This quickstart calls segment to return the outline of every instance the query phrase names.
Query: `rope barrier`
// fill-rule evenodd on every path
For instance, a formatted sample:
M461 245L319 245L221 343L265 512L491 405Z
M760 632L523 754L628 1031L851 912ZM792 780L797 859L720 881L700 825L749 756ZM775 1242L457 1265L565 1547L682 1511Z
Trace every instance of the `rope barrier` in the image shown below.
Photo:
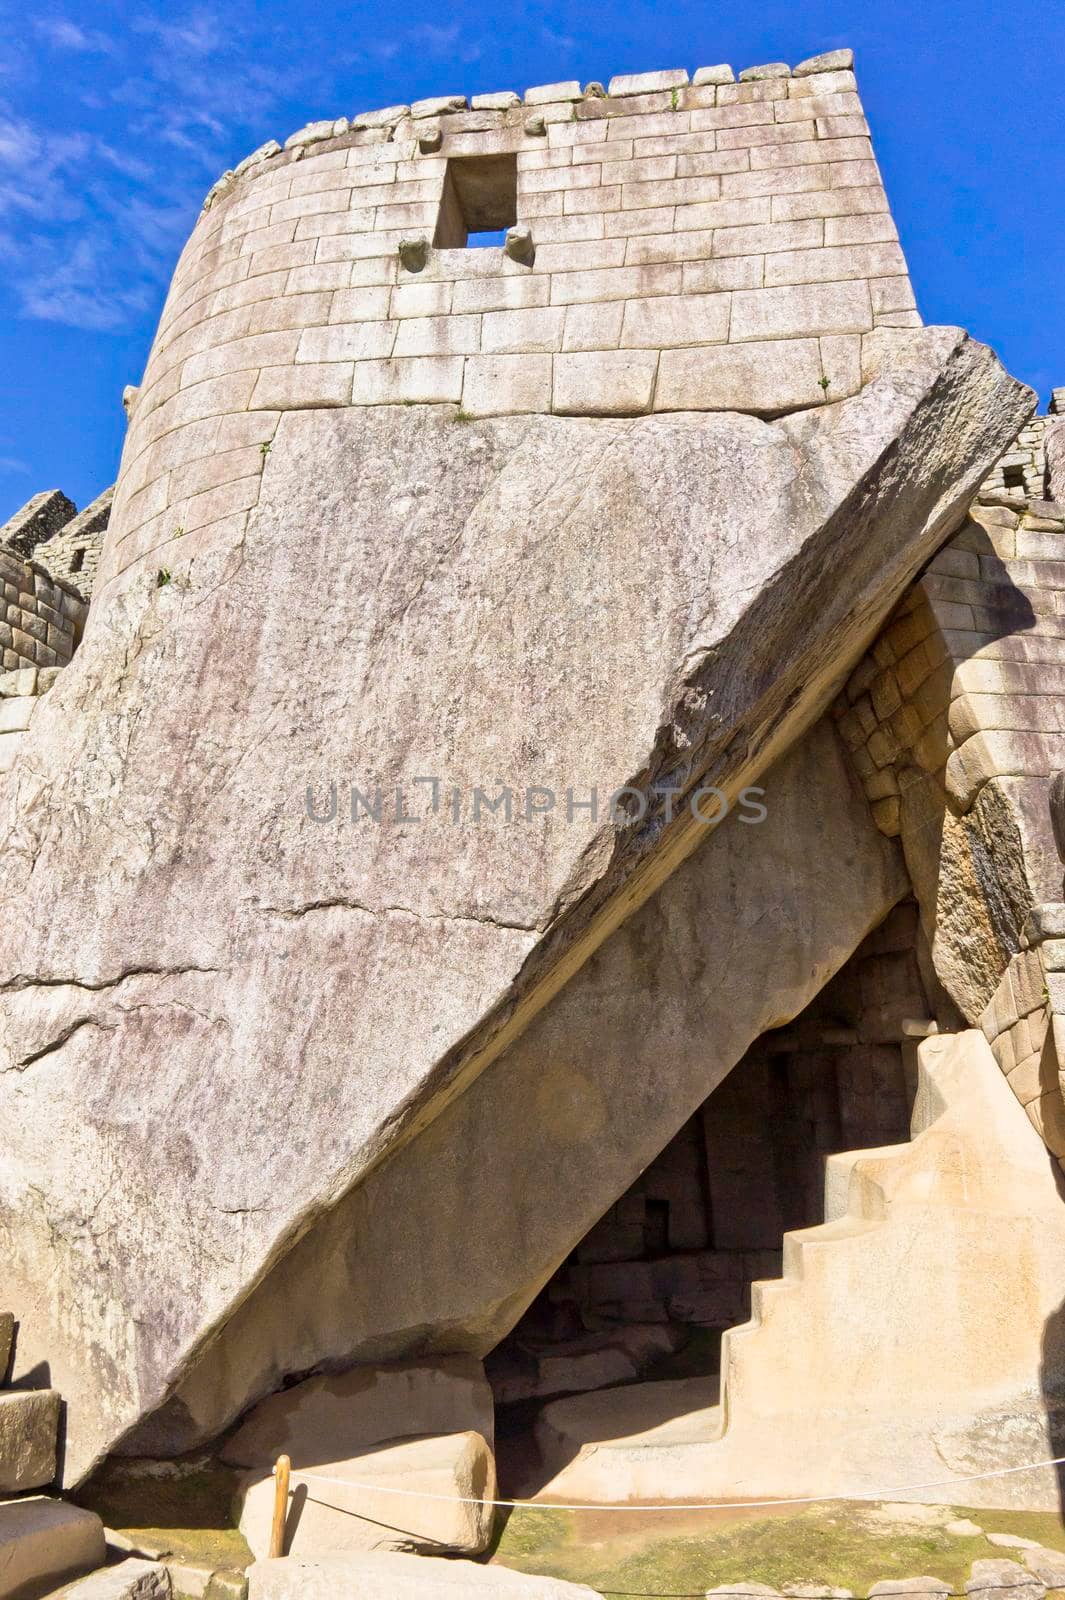
M562 1503L449 1495L340 1478L291 1468L291 1477L375 1493L457 1504L468 1504L517 1509L579 1511L631 1514L754 1509L792 1505L828 1504L843 1501L892 1501L909 1494L1034 1471L1065 1465L1065 1456L1022 1465L885 1489L828 1495L701 1503L624 1504Z

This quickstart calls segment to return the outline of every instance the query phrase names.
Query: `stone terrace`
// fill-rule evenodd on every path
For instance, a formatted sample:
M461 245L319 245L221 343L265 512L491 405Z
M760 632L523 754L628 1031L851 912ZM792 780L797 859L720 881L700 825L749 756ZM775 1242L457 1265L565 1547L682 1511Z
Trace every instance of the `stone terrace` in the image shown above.
M595 416L678 410L741 410L771 416L855 394L885 330L920 325L846 51L789 68L780 64L750 69L736 82L727 66L614 78L608 89L563 82L514 94L443 98L310 125L280 145L269 143L217 183L179 265L132 417L106 579L146 555L165 561L218 540L232 542L258 498L262 461L283 410L404 403L449 403L471 416L532 412ZM467 248L469 232L509 229L507 245Z

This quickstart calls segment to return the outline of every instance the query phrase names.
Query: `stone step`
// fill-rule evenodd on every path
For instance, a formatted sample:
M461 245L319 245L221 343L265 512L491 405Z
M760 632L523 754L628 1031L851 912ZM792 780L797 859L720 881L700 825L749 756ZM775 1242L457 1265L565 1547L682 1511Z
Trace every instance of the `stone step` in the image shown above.
M56 1448L60 1409L60 1395L54 1389L10 1390L0 1393L0 1494L17 1493L51 1484L56 1472Z
M487 1567L466 1561L402 1554L365 1553L359 1556L327 1556L259 1561L249 1569L249 1600L436 1600L465 1600L472 1595L484 1600L596 1600L595 1590L557 1579L526 1574L502 1567Z
M102 1521L94 1513L47 1497L32 1496L0 1503L0 1600L25 1600L101 1567L105 1558L105 1541Z
M132 1558L101 1569L89 1575L64 1584L41 1598L43 1600L169 1600L173 1592L170 1574L166 1566L155 1562Z

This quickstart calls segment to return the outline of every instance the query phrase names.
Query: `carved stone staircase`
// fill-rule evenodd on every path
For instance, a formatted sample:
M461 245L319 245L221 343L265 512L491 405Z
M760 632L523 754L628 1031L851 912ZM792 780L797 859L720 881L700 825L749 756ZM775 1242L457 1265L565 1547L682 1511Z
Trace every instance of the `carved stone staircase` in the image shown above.
M924 1041L918 1052L919 1085L909 1144L832 1156L827 1163L825 1223L784 1236L783 1277L752 1285L752 1319L723 1336L720 1402L713 1379L692 1379L603 1391L547 1405L536 1428L541 1454L552 1475L543 1492L546 1497L603 1502L626 1500L701 1501L871 1494L915 1500L1058 1508L1058 1479L1052 1470L974 1482L952 1495L941 1481L1052 1457L1064 1397L1042 1393L1044 1351L1065 1342L1065 1209L1059 1169L1007 1085L982 1034L972 1031Z

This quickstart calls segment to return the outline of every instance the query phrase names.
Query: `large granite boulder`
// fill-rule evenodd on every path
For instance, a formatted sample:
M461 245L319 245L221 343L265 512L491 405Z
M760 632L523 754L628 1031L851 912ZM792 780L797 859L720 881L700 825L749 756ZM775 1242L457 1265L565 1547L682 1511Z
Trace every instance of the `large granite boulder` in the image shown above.
M909 888L899 843L880 834L830 719L823 719L763 776L764 824L731 815L605 943L523 1033L429 1124L381 1163L271 1268L162 1406L121 1447L140 1454L169 1454L201 1445L253 1395L272 1390L316 1362L363 1363L415 1349L491 1351L575 1244L631 1184L761 1034L800 1013ZM304 1448L307 1427L324 1402L337 1404L331 1449L350 1451L381 1418L396 1415L397 1379L386 1369L362 1366L337 1378L313 1378L261 1401L222 1448L225 1459L244 1466ZM477 1396L477 1385L459 1387L423 1364L414 1387L400 1377L409 1431L434 1432L450 1424L436 1398ZM482 1427L476 1414L454 1410L450 1426Z
M44 1362L69 1401L66 1476L72 1482L165 1399L270 1267L387 1155L427 1124L511 1042L602 942L706 836L705 819L655 791L715 785L732 798L812 723L914 573L954 528L978 481L1031 411L1031 396L961 331L918 332L855 398L772 422L728 414L599 419L528 416L459 423L438 407L286 412L265 458L259 504L226 551L156 574L142 567L99 591L84 646L39 710L2 801L0 960L0 1299L21 1317L20 1365ZM383 793L381 822L349 812L349 784ZM308 783L328 809L330 782L338 784L337 817L318 822L304 808ZM513 820L474 801L513 788ZM598 790L600 814L566 805ZM604 798L627 785L638 792L611 809Z

